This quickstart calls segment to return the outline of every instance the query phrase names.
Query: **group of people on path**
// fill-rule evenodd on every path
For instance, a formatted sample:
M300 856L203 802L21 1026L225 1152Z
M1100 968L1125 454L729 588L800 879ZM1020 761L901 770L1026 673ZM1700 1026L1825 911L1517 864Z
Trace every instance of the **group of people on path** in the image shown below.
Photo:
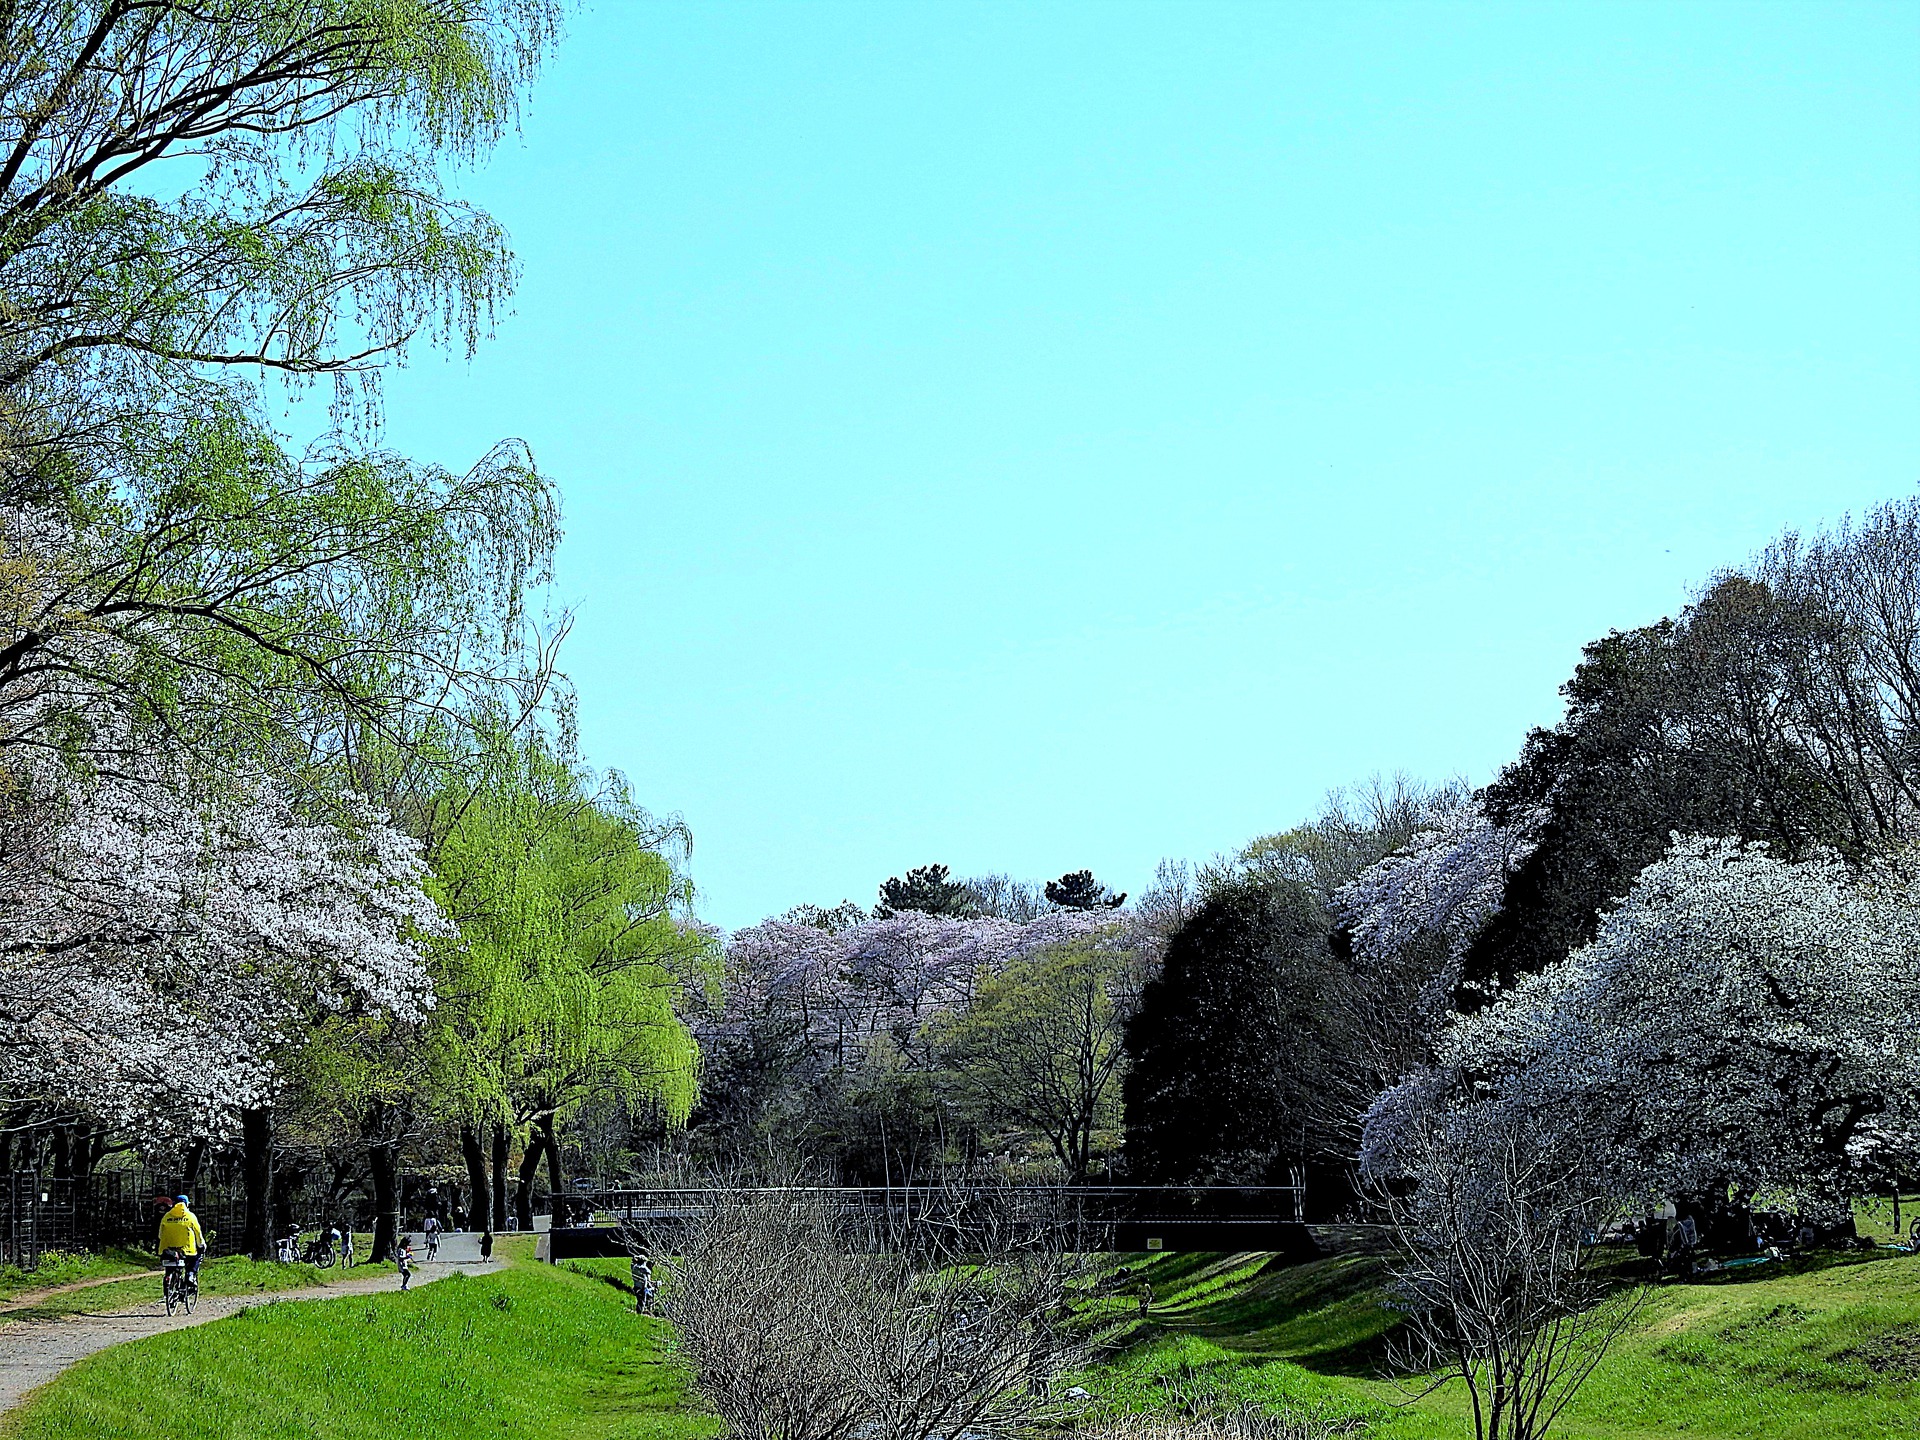
M167 1206L158 1224L157 1245L163 1260L175 1252L184 1260L187 1283L197 1292L199 1271L207 1250L207 1234L193 1212L188 1195L180 1194L168 1201L162 1196L155 1202ZM276 1242L275 1259L282 1263L317 1260L322 1250L338 1255L348 1269L357 1262L352 1229L342 1230L338 1224L330 1224L304 1253L300 1246L301 1229L293 1227ZM403 1291L408 1290L416 1267L412 1235L402 1235L396 1248L395 1260ZM429 1213L423 1227L430 1255L437 1250L441 1226L437 1217Z

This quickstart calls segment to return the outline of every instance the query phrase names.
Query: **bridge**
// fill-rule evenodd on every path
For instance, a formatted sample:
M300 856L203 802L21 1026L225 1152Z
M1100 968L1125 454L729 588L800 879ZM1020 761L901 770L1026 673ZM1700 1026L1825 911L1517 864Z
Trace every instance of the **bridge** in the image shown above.
M544 1248L551 1260L623 1254L629 1233L648 1248L670 1253L677 1236L721 1207L749 1197L782 1197L823 1208L878 1235L905 1236L942 1231L959 1237L988 1227L1054 1234L1073 1249L1091 1252L1198 1251L1273 1251L1304 1256L1318 1252L1306 1225L1304 1186L955 1186L677 1188L606 1189L569 1198L568 1211L592 1216L588 1223L554 1227Z

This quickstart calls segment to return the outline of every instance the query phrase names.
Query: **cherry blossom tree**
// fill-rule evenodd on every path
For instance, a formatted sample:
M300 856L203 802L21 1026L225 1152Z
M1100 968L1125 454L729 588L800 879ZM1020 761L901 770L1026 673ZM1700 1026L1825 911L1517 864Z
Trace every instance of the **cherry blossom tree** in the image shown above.
M325 819L302 815L287 792L262 780L234 788L152 768L144 776L99 776L84 784L55 763L37 769L35 793L11 796L26 824L8 829L3 860L9 884L0 912L0 1082L17 1105L129 1135L150 1151L197 1139L231 1139L247 1114L264 1109L283 1082L287 1061L329 1017L378 1014L416 1020L434 1003L424 947L448 927L422 888L426 873L416 846L372 810L349 802Z
M1442 794L1409 843L1372 865L1336 892L1336 907L1350 935L1355 957L1374 965L1390 964L1395 956L1436 938L1454 962L1501 905L1506 880L1531 848L1530 825L1496 825L1476 798L1462 793Z
M1682 836L1603 920L1594 941L1450 1028L1437 1064L1461 1096L1505 1098L1564 1135L1607 1190L1618 1195L1719 1198L1777 1191L1817 1206L1863 1192L1909 1143L1920 1086L1920 1041L1911 1022L1920 987L1910 959L1920 946L1920 911L1911 864L1881 860L1855 870L1830 852L1785 861L1760 843ZM1384 1096L1369 1121L1367 1146L1389 1148L1411 1093L1432 1081L1418 1078Z
M1106 932L1116 925L1115 913L1060 910L1023 923L990 916L963 918L908 911L833 928L784 917L734 931L726 940L724 979L708 1008L694 1022L706 1065L704 1117L743 1145L745 1136L772 1124L790 1133L826 1125L839 1102L822 1098L850 1085L856 1109L882 1103L876 1091L932 1076L938 1064L931 1027L970 1005L983 978L997 975L1024 957Z
M1491 919L1500 912L1508 880L1533 848L1533 824L1497 825L1477 798L1458 790L1434 796L1414 837L1335 891L1333 907L1347 964L1335 998L1354 1058L1362 1061L1352 1072L1356 1115L1381 1090L1430 1057L1432 1043L1462 995L1462 956Z

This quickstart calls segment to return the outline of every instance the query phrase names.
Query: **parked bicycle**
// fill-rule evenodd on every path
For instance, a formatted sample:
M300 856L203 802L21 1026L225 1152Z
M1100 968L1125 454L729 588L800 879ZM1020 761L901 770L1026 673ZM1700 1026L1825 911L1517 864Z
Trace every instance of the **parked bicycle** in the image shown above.
M323 1233L303 1247L300 1253L300 1261L323 1269L332 1267L336 1262L337 1256L329 1235Z
M172 1317L182 1306L187 1314L192 1314L198 1291L197 1276L189 1265L184 1251L178 1248L167 1248L161 1258L163 1277L163 1298L167 1314Z

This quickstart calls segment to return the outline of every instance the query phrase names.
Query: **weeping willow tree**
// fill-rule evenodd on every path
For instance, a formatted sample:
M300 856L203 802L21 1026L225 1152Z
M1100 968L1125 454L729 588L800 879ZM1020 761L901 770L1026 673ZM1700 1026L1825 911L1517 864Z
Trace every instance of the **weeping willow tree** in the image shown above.
M713 941L691 916L692 886L683 869L691 839L678 820L659 821L635 803L618 774L597 775L534 741L466 806L439 849L438 897L460 927L460 939L445 947L433 1041L437 1088L461 1123L463 1149L475 1194L491 1193L491 1224L506 1224L505 1170L513 1143L521 1147L516 1223L530 1226L532 1183L543 1157L554 1194L565 1191L562 1128L591 1103L682 1123L697 1096L698 1049L678 1010L685 983L712 961Z
M519 442L476 441L477 464L449 470L395 454L379 441L382 369L427 346L472 353L512 294L518 268L502 227L454 191L454 177L508 133L561 24L555 0L11 0L0 4L0 832L22 836L97 773L146 774L157 754L191 794L223 778L270 776L298 796L303 814L352 813L368 746L409 749L430 716L457 718L504 692L539 690L552 659L522 600L543 583L559 524L557 498ZM280 1091L405 1093L374 1016L320 1023L326 1045L289 1035ZM274 1106L242 1113L250 1249L265 1252ZM318 439L281 434L279 385L332 384L334 404ZM381 1119L367 1143L390 1157L396 1124ZM367 1055L378 1084L329 1068ZM0 1013L0 1048L21 1020Z
M464 701L496 679L518 677L519 594L541 579L558 530L555 498L518 442L496 444L465 474L413 463L376 443L381 372L419 344L473 351L510 295L518 270L501 226L448 190L446 179L512 130L520 100L559 29L553 0L216 0L192 6L124 0L21 0L0 6L0 764L19 745L90 753L154 742L259 766L335 740L343 717L400 731L405 709ZM335 384L331 433L300 447L275 431L267 380ZM411 688L390 683L396 662L422 674Z

